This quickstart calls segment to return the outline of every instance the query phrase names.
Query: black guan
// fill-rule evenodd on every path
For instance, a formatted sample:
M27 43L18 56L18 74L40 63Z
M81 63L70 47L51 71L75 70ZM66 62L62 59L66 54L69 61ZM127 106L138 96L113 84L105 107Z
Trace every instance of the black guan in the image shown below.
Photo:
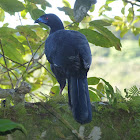
M38 18L35 22L36 23L43 23L50 27L50 33L45 43L45 54L51 66L51 69L60 85L60 94L62 91L66 84L66 78L68 81L68 90L69 104L71 108L74 117L76 121L82 124L88 123L92 120L92 116L91 105L89 95L87 77L87 73L90 67L92 58L91 53L91 51L87 40L85 36L79 32L78 31L70 30L65 30L62 22L59 17L54 14L45 14Z

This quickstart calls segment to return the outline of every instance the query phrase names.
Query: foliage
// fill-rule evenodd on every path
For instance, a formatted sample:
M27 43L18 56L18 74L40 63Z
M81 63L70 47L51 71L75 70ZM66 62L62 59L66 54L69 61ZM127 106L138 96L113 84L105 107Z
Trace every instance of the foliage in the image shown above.
M120 30L120 36L123 37L124 37L125 34L129 31L131 31L134 35L138 35L140 32L140 28L138 27L140 20L139 12L140 2L136 0L132 1L124 0L122 0L123 6L121 10L121 14L122 14L121 16L117 15L111 19L112 21L112 25L115 26L116 26L116 31ZM114 0L106 0L105 4L99 9L99 15L102 15L109 18L109 19L111 18L107 16L107 11L112 11L112 8L110 7L111 3L112 5L116 3L116 1ZM140 41L140 38L139 39Z
M0 29L1 34L0 37L0 45L1 51L0 53L2 57L0 58L1 70L1 75L0 79L2 79L0 83L1 83L2 88L10 88L9 80L12 88L19 85L22 80L24 80L30 83L32 87L32 92L42 87L41 86L40 83L44 84L47 78L47 84L49 80L50 85L54 86L57 83L50 71L48 62L45 59L43 53L44 47L43 47L45 39L48 35L48 27L47 30L44 30L44 26L32 25L25 25L27 26L20 25L15 28L10 28L4 25ZM121 45L119 39L113 35L113 33L103 26L109 26L111 23L101 20L96 20L94 21L89 21L89 25L84 29L80 29L80 25L76 23L71 27L67 26L68 29L78 30L84 34L87 38L89 42L99 46L106 47L111 47L115 46L116 50L120 50ZM2 1L0 4L3 13L8 12L9 14L13 14L18 11L20 13L19 18L22 25L22 18L25 19L28 12L33 20L34 20L46 12L43 11L45 10L44 6L52 6L47 2L43 0L39 1L33 0L25 0L24 3L14 0L13 4L10 3L8 4ZM65 12L65 14L69 15L72 21L75 21L73 14L71 14L72 9L69 3L65 0L64 3L65 7L58 9ZM3 21L5 17L1 17L1 21ZM40 73L41 74L35 76L35 73ZM37 8L39 4L42 8ZM19 8L16 10L16 6ZM5 10L9 8L9 11ZM51 83L50 79L53 81Z
M91 123L85 125L81 125L74 120L67 104L67 97L58 95L51 98L46 97L47 102L40 102L32 104L33 103L26 104L26 107L17 105L10 107L10 109L8 112L7 107L3 108L0 112L0 117L10 118L15 120L23 124L26 129L28 133L26 138L27 140L32 139L57 139L55 138L64 139L74 139L72 140L81 139L98 139L102 138L104 140L113 138L120 140L124 138L128 139L128 140L133 138L137 140L139 136L140 125L139 124L140 120L139 118L140 106L139 99L135 102L137 98L134 99L134 97L137 97L133 95L130 100L126 100L118 96L117 99L118 103L114 107L106 102L92 102L93 112L93 119ZM20 139L22 140L26 139L24 135L17 131L15 131L11 136L16 140ZM118 94L119 90L114 94ZM25 110L26 108L26 112L19 110ZM109 87L108 83L107 84ZM130 90L131 92L131 87Z
M93 104L93 116L94 120L89 124L85 125L84 129L73 120L71 112L69 110L67 103L67 86L65 89L61 98L58 94L59 92L59 87L55 78L50 69L50 65L44 55L44 42L48 35L49 31L48 27L42 25L22 25L22 21L24 18L26 20L30 14L31 19L35 20L40 16L44 14L47 7L51 7L51 4L45 0L26 0L22 1L14 0L0 0L0 22L4 22L5 16L8 13L13 16L18 12L19 21L21 22L16 28L10 28L6 22L0 29L0 85L2 89L17 88L22 80L30 83L32 89L32 93L27 94L25 98L27 102L40 102L39 104L35 103L28 107L18 104L13 107L7 106L2 108L1 104L0 118L5 118L15 121L13 122L6 120L0 120L4 123L8 123L8 127L3 126L0 131L10 131L18 128L26 133L26 131L22 125L14 122L19 122L24 125L28 132L27 139L52 139L57 137L61 139L74 139L95 138L100 139L101 136L104 139L111 139L113 135L117 139L137 139L139 132L137 131L140 127L137 122L140 122L138 115L140 111L140 102L139 89L135 86L127 90L125 88L125 97L123 97L121 92L117 87L115 91L113 86L103 78L93 77L88 78L90 98ZM87 38L92 47L94 45L109 49L115 47L115 49L120 51L122 46L119 39L110 31L111 26L115 26L117 31L120 31L120 36L123 37L127 32L131 31L134 35L138 35L140 31L139 27L137 26L140 21L140 17L136 12L140 11L135 9L135 6L139 7L136 1L132 3L131 1L123 0L122 16L116 16L112 18L107 16L107 12L112 10L111 5L116 0L106 0L105 4L100 7L99 12L100 20L95 20L92 15L97 5L92 5L96 0L91 0L85 3L83 0L77 0L75 3L74 10L72 9L70 4L67 0L63 0L64 7L58 7L59 10L64 12L70 19L70 21L64 21L65 29L76 30L84 34ZM18 131L12 134L16 139L25 139L25 137L20 135ZM117 124L118 122L118 117L122 123L120 129ZM126 12L127 6L129 6L128 14ZM95 136L96 129L99 134ZM7 99L9 105L11 100ZM111 130L112 135L109 134ZM46 103L42 102L46 100ZM34 132L32 131L34 127Z
M16 131L14 130L19 130L23 132L23 133L27 135L27 131L26 130L23 126L23 125L13 122L7 119L0 119L0 134L7 134L5 133L9 131L9 133L12 133L12 130Z

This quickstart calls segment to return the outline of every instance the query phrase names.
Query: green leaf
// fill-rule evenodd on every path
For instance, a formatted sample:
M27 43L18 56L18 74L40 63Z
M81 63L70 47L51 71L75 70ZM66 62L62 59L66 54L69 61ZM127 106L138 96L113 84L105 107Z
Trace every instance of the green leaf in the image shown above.
M0 30L0 38L7 37L9 35L16 33L17 31L18 30L6 27L1 27Z
M0 8L0 21L2 21L3 22L5 17L5 13L3 9Z
M33 28L36 32L36 35L40 37L42 39L44 39L45 36L47 36L47 34L46 30L43 29L39 26L37 24L35 28ZM29 27L32 28L31 26Z
M41 7L44 11L46 10L46 6L42 4Z
M73 17L73 10L71 8L67 7L57 7L60 11L64 11L66 15L69 15L67 16Z
M118 103L117 106L118 109L122 109L129 112L129 108L126 103Z
M21 11L21 17L24 19L26 19L26 16L27 12L28 11L25 10Z
M45 12L37 8L36 8L32 10L31 9L30 13L33 20L35 20L39 18L41 16L45 14Z
M53 86L50 91L50 92L52 95L57 94L58 96L60 89L60 87L58 86Z
M140 95L140 90L138 89L136 85L132 86L128 91L128 93L134 96L135 95Z
M111 11L112 9L112 7L109 7L108 4L104 4L106 5L104 7L106 11Z
M107 47L105 48L112 47L113 46L112 42L106 37L103 35L97 32L90 29L80 29L82 30L77 30L80 32L85 35L88 41L89 42L96 45L96 46Z
M101 16L105 11L104 6L106 5L104 5L100 7L99 12L99 16Z
M98 90L102 93L104 94L104 87L103 83L99 83L97 86L97 90ZM101 97L103 97L103 95L98 95Z
M96 20L97 23L101 26L111 26L111 23L107 20Z
M51 4L45 0L27 0L30 2L36 4L40 4L41 6L44 5L46 7L51 7ZM46 9L46 8L45 7L45 9Z
M92 92L94 91L89 89L89 94L91 102L96 102L100 101L100 99L96 93L94 92Z
M100 79L101 78L94 77L90 77L86 80L88 80L88 85L97 85L99 83Z
M128 9L129 12L127 18L128 22L129 22L133 21L134 15L133 16L133 11L132 7Z
M121 29L120 37L123 38L123 36L130 30L126 27L124 27L122 31Z
M97 89L93 88L94 87L89 87L89 89L95 92L97 92L95 93L99 96L97 97L105 97L103 93Z
M115 16L114 19L122 21L123 19L121 17L117 16Z
M21 63L25 62L24 61L22 57L21 52L16 49L20 46L17 47L15 44L16 43L10 42L11 40L6 39L2 39L2 42L4 53L7 57L17 62Z
M109 82L108 82L102 78L100 78L106 85L112 94L114 94L114 90L112 86L111 86Z
M139 34L140 34L140 28L137 28L133 26L132 29L132 31L135 36Z
M11 45L9 46L14 47L19 50L21 54L25 54L25 50L21 42L19 42L16 38L11 35L8 36L4 39L7 41L8 45Z
M136 108L140 107L140 96L138 95L136 96L132 96L132 100L130 101L131 105L131 106L135 107L136 105Z
M37 38L37 36L35 32L31 30L31 28L27 26L18 26L16 27L18 31L21 35L22 35L26 37L33 38L35 41Z
M121 12L124 16L125 12L125 8L124 6L121 10Z
M95 5L92 5L89 11L92 12L95 10Z
M7 27L9 24L10 23L7 23L3 24L3 27Z
M105 91L107 98L109 102L109 104L115 104L117 101L115 95L115 93L113 87L110 85L111 84L102 78L100 78L105 84Z
M42 9L45 10L46 10L46 7L51 7L51 4L45 0L27 0L30 2L36 4L40 4ZM30 11L30 10L29 9L29 11Z
M22 124L16 123L10 120L6 119L0 119L0 132L4 132L3 133L7 131L16 130L14 129L22 131L25 135L27 135L27 131L26 130Z
M90 26L93 26L95 28L103 35L111 42L114 47L115 45L116 50L119 50L120 52L121 48L121 44L119 39L110 31L106 28L99 24L101 23L97 20L93 21L90 22Z
M24 10L25 8L22 2L21 2L17 0L1 0L0 3L0 7L5 11L12 15L16 12L18 12Z
M106 0L106 3L109 4L115 1L116 0Z

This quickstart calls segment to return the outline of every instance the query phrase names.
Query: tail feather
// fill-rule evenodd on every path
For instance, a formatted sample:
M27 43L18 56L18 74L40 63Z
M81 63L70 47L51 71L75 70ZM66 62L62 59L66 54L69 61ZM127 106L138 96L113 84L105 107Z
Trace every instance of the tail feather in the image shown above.
M87 78L82 78L70 77L68 80L68 88L69 100L69 104L72 110L73 115L76 121L82 124L87 123L89 123L92 119L92 114L90 100L89 96L88 87Z

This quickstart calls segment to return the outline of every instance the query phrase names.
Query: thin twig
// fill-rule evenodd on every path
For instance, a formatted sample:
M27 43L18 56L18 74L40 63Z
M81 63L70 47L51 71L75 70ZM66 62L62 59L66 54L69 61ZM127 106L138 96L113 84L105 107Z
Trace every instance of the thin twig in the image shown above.
M22 26L22 24L21 18L19 13L19 11L18 13L19 19Z
M32 73L37 70L41 68L41 66L37 67L36 67L28 72L28 74Z
M39 62L38 63L38 64L45 68L54 78L56 78L54 74L50 71L43 65Z
M29 47L31 51L33 57L33 51L28 39L28 37L26 35L26 39Z
M38 58L38 60L42 58L45 53L43 52Z
M3 57L5 64L6 67L4 67L8 70L8 69L5 56L2 44L1 40L0 39L1 48L1 52L2 50ZM14 86L10 75L9 70L8 73L7 71L8 75L12 88L14 88Z
M29 62L25 62L27 63L24 63L16 67L8 69L8 70L0 73L1 74L7 73L9 71L14 70L18 68L24 66L22 67L26 67L23 65L25 65Z
M43 44L42 42L40 46L39 44L39 46L36 50L31 59L28 63L27 68L26 66L26 71L24 72L28 72L30 63L33 61L34 57L35 56L37 52L40 48L45 42L43 42ZM23 74L24 76L24 73Z
M133 18L130 23L129 25L131 25L134 20L135 16L134 9L134 4L132 3L130 3L132 7L132 12Z
M10 71L15 77L17 81L18 80L17 76L13 73L15 72L13 72L6 67L2 64L0 63L2 66L3 67L7 69L7 73L8 72Z
M24 66L25 62L24 64L22 64L11 59L5 56L5 58L13 62L22 66ZM4 58L3 54L0 53L0 56L1 54Z

